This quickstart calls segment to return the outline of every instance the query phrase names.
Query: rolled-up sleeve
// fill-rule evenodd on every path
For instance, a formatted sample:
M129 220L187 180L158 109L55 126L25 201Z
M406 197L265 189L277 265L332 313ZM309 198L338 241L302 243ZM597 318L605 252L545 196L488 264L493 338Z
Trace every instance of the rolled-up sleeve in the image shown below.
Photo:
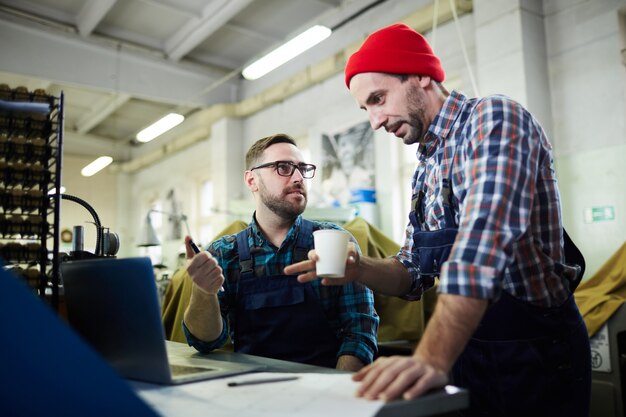
M340 350L338 352L338 356L345 355L355 356L365 364L371 363L377 352L377 342L376 338L379 322L379 318L374 308L374 299L372 291L360 283L351 283L342 287L339 302L339 318L341 322L342 333Z

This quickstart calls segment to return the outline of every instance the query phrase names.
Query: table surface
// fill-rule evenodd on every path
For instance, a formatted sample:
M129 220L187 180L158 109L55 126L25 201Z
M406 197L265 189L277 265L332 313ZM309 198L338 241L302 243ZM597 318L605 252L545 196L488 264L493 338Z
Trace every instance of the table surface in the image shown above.
M384 405L377 413L375 417L412 417L435 416L449 413L469 407L469 395L467 390L448 385L446 388L429 393L417 399L408 401L402 400L394 401ZM233 352L221 351L214 351L207 355L200 354L194 349L182 343L167 341L168 354L173 357L186 358L192 358L196 361L205 357L213 360L262 365L265 372L314 373L334 373L341 372L334 369L280 360Z

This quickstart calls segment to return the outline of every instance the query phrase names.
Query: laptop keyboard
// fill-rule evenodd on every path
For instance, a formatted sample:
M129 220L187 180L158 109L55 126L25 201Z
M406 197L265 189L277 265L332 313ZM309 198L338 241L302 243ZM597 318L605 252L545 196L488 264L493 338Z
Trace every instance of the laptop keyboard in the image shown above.
M200 367L181 365L170 364L170 369L173 376L179 376L193 374L197 373L204 372L214 371L214 368Z

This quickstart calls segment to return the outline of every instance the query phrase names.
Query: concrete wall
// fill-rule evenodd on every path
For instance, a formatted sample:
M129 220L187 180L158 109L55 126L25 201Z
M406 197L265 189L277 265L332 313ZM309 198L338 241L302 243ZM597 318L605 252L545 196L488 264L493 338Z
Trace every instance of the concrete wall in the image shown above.
M85 201L96 211L102 226L112 228L112 232L117 232L117 228L123 213L118 210L118 205L121 200L118 190L117 181L117 174L112 169L106 169L94 176L87 178L82 176L80 172L83 167L93 160L89 158L70 156L63 156L62 183L66 189L66 193L77 197ZM88 210L78 203L64 199L61 199L60 230L73 230L73 226L83 226L84 232L84 249L93 252L95 248L96 238L96 230L93 217ZM61 244L61 251L67 251L71 250L71 244Z
M588 1L567 1L544 2L544 9L553 122L556 163L564 210L564 224L579 246L587 260L587 272L584 278L589 278L621 245L626 239L626 107L625 103L626 73L620 56L621 42L619 28L619 9L626 7L625 1L610 0ZM586 223L584 216L585 210L605 206L614 207L615 220Z

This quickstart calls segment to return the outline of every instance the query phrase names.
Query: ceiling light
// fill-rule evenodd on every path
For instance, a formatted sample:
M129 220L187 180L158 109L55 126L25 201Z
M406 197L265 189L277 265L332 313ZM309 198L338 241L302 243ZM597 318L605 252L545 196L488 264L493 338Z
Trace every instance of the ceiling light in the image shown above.
M331 35L332 30L328 28L317 24L274 50L245 68L242 72L243 77L249 80L254 80L259 78L273 70L322 41Z
M159 136L178 125L184 121L184 116L179 114L173 113L168 114L151 125L147 127L141 131L136 135L137 140L141 142L148 142Z
M92 176L109 165L113 161L112 157L108 156L101 156L86 166L81 170L81 174L86 177Z

